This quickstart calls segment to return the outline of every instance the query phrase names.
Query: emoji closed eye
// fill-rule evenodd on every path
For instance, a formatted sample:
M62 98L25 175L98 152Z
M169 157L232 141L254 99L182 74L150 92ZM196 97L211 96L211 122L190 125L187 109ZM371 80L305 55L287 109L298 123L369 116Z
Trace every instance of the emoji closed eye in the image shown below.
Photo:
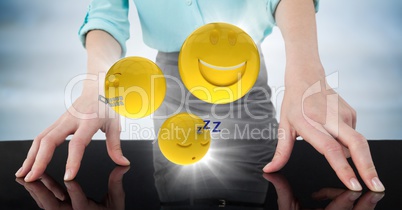
M239 64L234 66L230 66L226 67L213 65L206 62L200 59L199 58L199 62L203 65L209 68L211 68L217 70L232 70L240 68L244 66L245 66L246 62L243 62Z
M191 143L185 144L177 143L178 146L186 148L187 147L189 147L193 144Z
M211 141L208 141L204 143L202 142L200 142L201 146L208 146L210 142Z

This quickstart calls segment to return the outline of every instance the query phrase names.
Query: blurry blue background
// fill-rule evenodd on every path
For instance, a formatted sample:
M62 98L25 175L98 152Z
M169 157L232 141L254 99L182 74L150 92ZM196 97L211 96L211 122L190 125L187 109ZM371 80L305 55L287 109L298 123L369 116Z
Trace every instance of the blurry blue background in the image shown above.
M86 54L78 39L77 32L83 20L89 0L83 1L76 0L64 1L39 0L35 1L21 0L1 0L0 8L0 140L13 140L32 139L44 129L56 120L67 108L64 102L64 92L66 86L73 77L86 72ZM317 15L320 53L327 74L338 72L338 91L349 104L356 109L358 116L357 130L370 139L402 139L402 1L398 0L377 1L373 0L357 0L351 1L342 0L338 1L321 1L320 10ZM269 83L273 90L273 99L276 107L280 107L283 94L283 79L285 62L284 45L279 29L275 29L274 33L263 42L263 49L268 67ZM142 42L141 30L136 12L135 5L131 4L130 12L131 30L131 39L128 43L128 55L142 56L154 60L156 51L145 46ZM122 139L152 138L152 121L149 117L139 120L122 120L123 128ZM80 85L74 88L73 99L80 93ZM104 139L103 133L98 132L94 138Z

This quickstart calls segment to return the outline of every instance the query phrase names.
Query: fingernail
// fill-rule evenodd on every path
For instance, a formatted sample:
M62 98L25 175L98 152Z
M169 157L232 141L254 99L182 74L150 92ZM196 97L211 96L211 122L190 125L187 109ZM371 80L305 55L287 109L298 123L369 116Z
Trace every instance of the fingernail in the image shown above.
M58 197L61 201L65 201L65 195L61 195Z
M384 196L386 194L381 193L378 193L374 194L372 198L370 200L371 203L375 204L379 202Z
M351 190L356 191L361 191L362 189L362 187L356 178L351 178L350 180Z
M130 164L130 162L127 158L123 156L123 160L129 164Z
M64 183L67 189L70 190L71 190L71 187L70 182L66 182Z
M33 172L32 171L28 173L24 179L25 182L29 182L33 174Z
M24 186L25 182L24 183L23 179L19 178L16 178L16 182L19 183L19 184Z
M21 172L23 168L21 167L15 174L16 177L18 177Z
M67 169L64 176L64 180L67 181L71 180L71 175L72 177L71 170L72 169L68 169L68 171Z
M352 201L354 201L360 197L361 193L359 192L352 192L350 196L349 195L349 200Z
M270 167L268 166L272 163L271 162L267 164L263 169L263 171L265 171Z
M381 182L378 177L376 177L371 180L375 191L378 192L382 192L386 189L385 188Z

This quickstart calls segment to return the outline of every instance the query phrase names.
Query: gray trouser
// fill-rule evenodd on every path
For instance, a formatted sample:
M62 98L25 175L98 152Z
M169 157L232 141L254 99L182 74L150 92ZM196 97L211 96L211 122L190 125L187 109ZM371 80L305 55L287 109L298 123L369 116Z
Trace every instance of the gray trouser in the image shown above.
M277 132L278 124L275 118L275 110L270 100L271 91L267 83L267 72L262 55L260 55L261 64L259 76L253 88L242 98L229 104L210 104L199 100L188 92L181 80L178 70L178 53L167 53L159 52L156 59L157 64L167 78L167 92L163 103L154 114L154 124L156 133L167 118L181 112L188 112L210 121L212 139L210 148L208 152L215 161L208 162L208 168L201 164L196 165L184 166L173 164L164 157L158 147L158 143L154 143L154 152L155 184L162 202L186 200L196 186L198 194L193 196L201 198L206 195L241 201L245 198L253 197L252 202L263 202L267 188L266 182L261 182L262 167L269 162L273 155L277 141ZM213 122L221 122L218 129L222 132L213 132L214 126ZM252 174L254 175L247 180L242 180ZM224 185L218 184L217 181L226 183ZM233 192L243 192L238 194ZM194 170L190 169L195 166Z

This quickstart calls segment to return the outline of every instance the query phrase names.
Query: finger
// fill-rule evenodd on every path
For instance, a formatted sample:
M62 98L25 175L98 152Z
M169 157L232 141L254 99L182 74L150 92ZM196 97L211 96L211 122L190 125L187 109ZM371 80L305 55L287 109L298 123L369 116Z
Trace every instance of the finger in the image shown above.
M350 157L350 152L348 148L343 145L342 146L342 147L345 157L348 158Z
M315 129L316 124L314 127L306 121L301 121L302 123L297 124L297 132L299 132L307 142L308 142L318 151L323 154L342 182L350 189L356 191L363 190L357 179L355 174L353 170L347 161L341 145L335 139L328 135L320 131L323 127L320 128L320 130Z
M365 193L362 198L360 198L355 207L355 210L370 210L370 209L374 210L378 202L383 198L385 194L384 193L370 192Z
M351 126L354 130L356 128L357 116L356 112L343 98L339 96L339 97L341 101L341 103L342 103L347 106L351 114Z
M86 146L88 145L91 140L93 135L97 132L97 128L89 126L88 124L82 124L77 130L69 143L68 156L64 178L65 181L69 181L74 179L79 170Z
M28 187L27 187L29 183L28 183L24 181L24 185L23 183L24 188L28 191L32 198L34 199L37 204L39 208L44 209L44 207L40 200L32 190Z
M43 209L43 205L42 204L33 192L30 191L25 185L26 183L23 178L16 178L15 181L24 187L35 201L37 204L39 208Z
M340 195L333 200L326 208L326 209L331 210L348 209L352 209L355 201L356 200L360 197L361 193L361 192L350 191L346 191Z
M30 192L32 196L35 200L40 208L47 209L58 209L59 205L59 201L58 200L51 191L48 190L41 182L37 181L38 182L27 183L24 185L26 189Z
M54 195L56 197L60 200L63 201L65 200L65 195L64 191L58 183L49 176L47 174L43 174L40 181L45 185L47 189L51 191Z
M22 177L26 176L29 171L30 171L33 164L38 151L41 139L45 136L53 129L57 126L59 121L57 121L49 127L47 128L36 137L32 143L32 144L28 152L27 157L24 161L21 168L19 169L15 175L17 176L15 177Z
M21 178L16 178L15 181L21 185L24 186L25 183L23 179Z
M124 209L125 194L123 186L123 175L131 168L128 166L124 167L116 167L111 173L109 177L108 188L111 204L111 206L115 209Z
M326 134L330 135L338 140L339 140L339 125L343 123L345 123L350 127L352 127L352 122L351 117L349 117L345 120L344 118L344 122L339 122L339 118L338 114L328 115L327 121L325 125L323 125ZM350 152L346 145L344 145L341 141L343 151L345 155L346 159L350 157ZM349 113L348 111L344 113ZM345 102L344 102L345 104L347 103ZM350 109L352 109L351 106Z
M293 192L288 182L285 177L281 174L275 173L271 173L269 174L263 174L263 177L274 185L277 195L278 199L278 203L279 209L295 209L290 206L293 206L297 204L297 202L294 197Z
M272 183L277 191L281 191L284 192L284 195L288 195L292 194L292 190L287 180L282 174L277 173L273 173L265 174L264 172L263 176L266 180Z
M340 134L338 140L343 144L349 148L351 155L353 161L358 171L366 185L373 191L377 192L381 192L385 190L385 188L379 179L372 159L368 143L366 139L363 136L347 125L343 123L340 123Z
M330 188L322 188L324 189L320 189L318 192L314 192L311 197L317 200L325 200L329 199L333 200L334 199L346 191L348 191L344 189Z
M72 132L73 128L73 124L68 124L66 125L59 125L52 130L45 136L41 139L38 151L36 156L35 161L30 172L29 172L25 178L25 182L31 182L38 179L42 175L51 159L53 155L55 148L65 141L65 138Z
M273 158L271 162L266 165L263 169L264 172L269 173L274 172L279 170L286 164L290 157L293 147L295 139L295 132L292 132L292 129L287 120L282 120L279 126L278 131L278 144Z
M88 200L85 194L82 190L82 189L78 183L74 181L66 181L65 184L68 193L71 200L71 202L73 209L89 209L88 206Z
M357 113L354 111L353 110L352 117L352 121L353 119L352 124L352 128L355 129L356 129L357 119Z
M353 123L354 123L352 115L349 110L346 110L346 113L342 115L346 115L343 117L344 119L340 121L343 121L339 123L343 123L342 122L346 124L350 127L353 127Z
M121 148L120 139L120 125L118 120L116 120L110 123L108 128L106 131L106 141L107 151L112 160L117 164L122 166L126 166L130 165L130 164L129 160L125 157L123 156Z

